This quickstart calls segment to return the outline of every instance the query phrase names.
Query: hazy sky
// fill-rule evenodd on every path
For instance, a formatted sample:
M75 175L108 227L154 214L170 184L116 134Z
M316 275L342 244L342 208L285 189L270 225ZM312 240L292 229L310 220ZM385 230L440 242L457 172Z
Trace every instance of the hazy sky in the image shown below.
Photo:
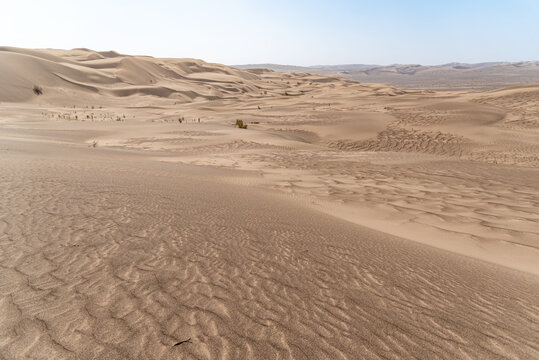
M0 45L36 48L66 48L85 47L98 50L114 50L128 54L141 54L162 57L192 57L225 64L270 63L303 65L356 63L373 64L408 63L437 64L455 61L470 62L539 60L539 0L440 0L422 1L418 0L296 1L217 0L213 1L124 0L45 1L1 0Z

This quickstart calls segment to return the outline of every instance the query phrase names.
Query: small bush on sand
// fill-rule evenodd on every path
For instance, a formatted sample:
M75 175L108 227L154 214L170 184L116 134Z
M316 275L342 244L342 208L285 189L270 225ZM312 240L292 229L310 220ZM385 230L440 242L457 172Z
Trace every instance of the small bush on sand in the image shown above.
M243 129L247 129L247 124L244 124L243 120L237 119L235 125L239 128Z
M33 91L35 95L41 95L43 94L43 90L42 87L38 86L39 85L34 85L33 87Z

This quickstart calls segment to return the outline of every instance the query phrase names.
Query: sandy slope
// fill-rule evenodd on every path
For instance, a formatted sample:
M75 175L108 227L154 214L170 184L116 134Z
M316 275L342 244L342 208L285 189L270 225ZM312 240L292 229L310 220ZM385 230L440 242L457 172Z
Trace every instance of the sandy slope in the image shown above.
M536 300L539 293L539 168L539 86L517 87L482 93L403 91L395 88L307 74L239 70L191 59L158 59L87 50L36 50L0 48L0 313L0 355L4 358L306 358L538 358L539 309ZM249 124L245 131L232 126L237 118ZM33 95L34 83L43 87L43 95Z

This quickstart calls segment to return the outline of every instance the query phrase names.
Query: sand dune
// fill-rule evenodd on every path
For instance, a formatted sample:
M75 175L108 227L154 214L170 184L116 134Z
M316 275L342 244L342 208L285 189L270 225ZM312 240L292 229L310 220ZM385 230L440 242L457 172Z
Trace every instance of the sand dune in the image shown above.
M117 55L113 57L98 57L96 52L75 49L75 56L71 52L57 51L51 53L32 50L5 48L0 48L0 65L3 76L0 97L1 101L16 102L35 100L33 94L27 90L35 84L48 89L39 100L43 102L56 104L67 103L93 95L90 99L104 103L110 95L118 97L136 94L157 96L166 98L173 97L179 100L190 101L198 97L219 97L255 89L251 81L258 79L256 75L216 64L208 64L199 60L187 60L162 59L158 61L147 57L134 57ZM89 52L88 57L81 57L81 53Z
M234 66L241 69L264 68L282 72L295 72L299 71L327 75L336 75L362 82L371 83L383 83L405 89L456 90L479 91L491 90L503 87L514 86L519 86L539 83L539 61L525 61L523 62L496 62L471 64L463 63L453 63L437 65L398 64L385 66L358 64L323 66L300 67L274 64L260 64L240 65Z
M225 359L296 358L300 359L413 358L467 359L472 358L529 359L538 357L539 231L539 86L522 86L477 93L414 91L301 72L281 73L265 70L242 70L192 59L161 59L82 49L66 50L32 50L2 47L0 53L0 357L8 359L37 358L81 359ZM248 126L245 130L233 125L239 118ZM34 84L42 87L43 95L33 94Z

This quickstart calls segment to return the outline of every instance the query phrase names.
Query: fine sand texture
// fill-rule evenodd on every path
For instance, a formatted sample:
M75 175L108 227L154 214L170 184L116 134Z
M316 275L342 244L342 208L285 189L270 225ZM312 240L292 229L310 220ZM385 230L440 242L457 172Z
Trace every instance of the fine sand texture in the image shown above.
M0 47L0 359L539 359L539 84L480 92L448 91L413 91L306 73L279 73L263 69L242 70L192 59L161 59L87 50L35 50ZM240 119L247 129L234 125Z

